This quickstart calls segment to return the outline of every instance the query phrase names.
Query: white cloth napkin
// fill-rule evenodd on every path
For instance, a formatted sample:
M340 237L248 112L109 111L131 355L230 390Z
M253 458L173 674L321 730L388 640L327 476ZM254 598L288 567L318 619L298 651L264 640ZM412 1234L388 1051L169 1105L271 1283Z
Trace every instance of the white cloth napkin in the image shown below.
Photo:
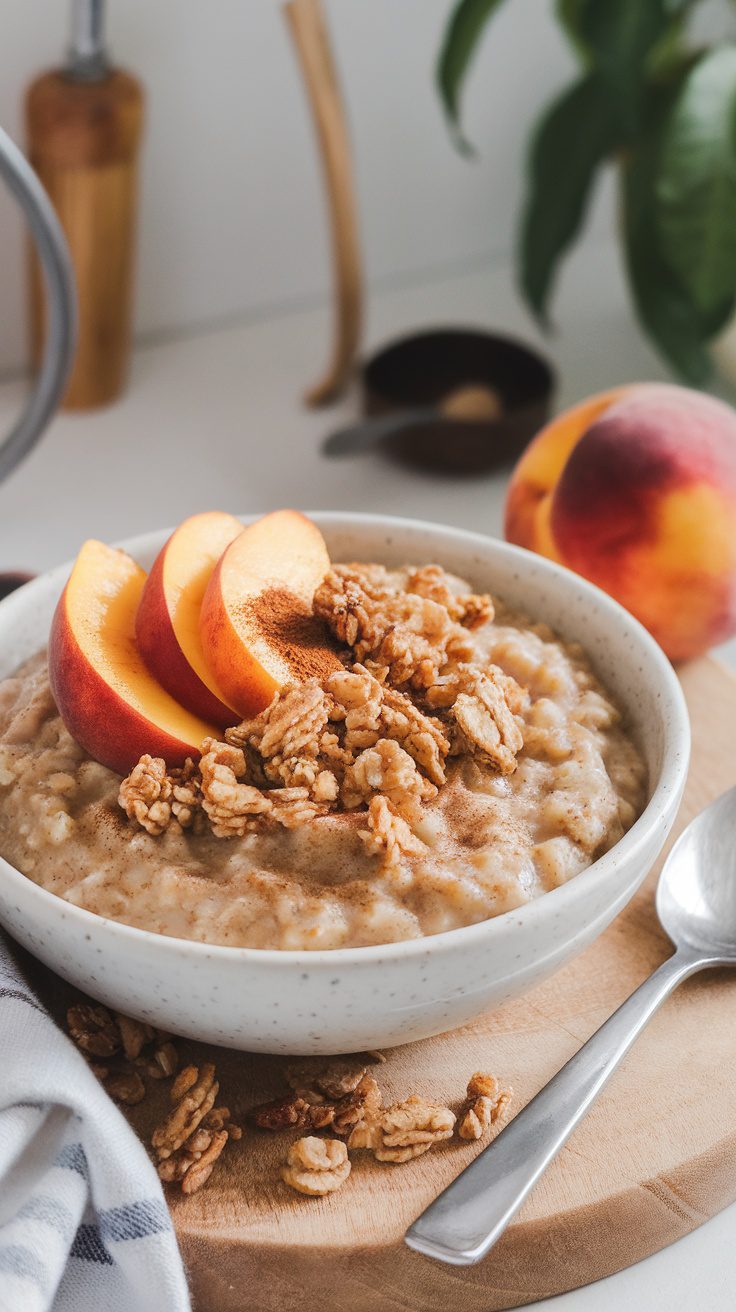
M189 1312L190 1302L180 1253L159 1179L142 1145L70 1041L55 1024L23 976L8 941L0 937L0 1312L159 1312Z

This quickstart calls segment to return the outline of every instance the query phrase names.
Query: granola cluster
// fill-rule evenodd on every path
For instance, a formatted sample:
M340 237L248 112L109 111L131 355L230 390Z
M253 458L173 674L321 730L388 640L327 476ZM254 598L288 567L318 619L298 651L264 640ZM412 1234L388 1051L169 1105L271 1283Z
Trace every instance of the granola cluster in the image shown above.
M335 810L364 810L367 820L358 833L388 872L426 850L415 830L422 804L430 801L445 782L447 758L471 753L504 774L512 772L523 743L519 717L527 696L517 683L495 666L474 664L470 629L494 617L490 597L456 593L438 565L392 573L377 565L334 566L314 596L314 612L346 647L345 668L283 688L259 715L225 731L224 742L206 738L199 763L187 762L183 769L167 771L164 761L145 754L120 786L119 801L131 821L157 837L171 824L225 839L276 825L293 828Z
M201 1067L191 1065L182 1069L173 1083L170 1092L173 1108L163 1122L154 1130L151 1141L158 1163L158 1175L166 1183L181 1182L182 1193L192 1194L205 1184L229 1139L239 1139L242 1134L241 1128L231 1122L229 1108L215 1106L219 1088L214 1065L204 1062Z
M455 1114L448 1108L429 1102L416 1094L386 1109L377 1116L361 1120L352 1132L348 1141L348 1147L354 1149L370 1149L378 1161L399 1163L408 1161L427 1152L433 1145L452 1136L456 1120Z
M502 1128L508 1116L512 1091L501 1087L496 1077L482 1072L475 1072L468 1083L466 1094L466 1102L459 1117L458 1134L461 1138L468 1140L476 1140L486 1136L492 1130L496 1133Z
M491 597L472 594L456 596L449 585L449 579L437 565L409 572L402 588L383 566L375 565L335 565L315 594L314 610L340 641L353 650L355 659L370 666L387 667L389 681L395 688L407 684L417 690L427 689L438 679L442 668L452 659L462 659L468 653L467 630L494 617Z
M298 1192L311 1196L323 1196L340 1188L350 1174L351 1166L345 1142L334 1139L321 1139L314 1136L308 1136L298 1140L290 1147L286 1161L280 1168L280 1174L285 1183Z
M381 1107L382 1095L376 1080L368 1073L365 1064L348 1061L332 1064L326 1068L307 1064L287 1068L286 1079L291 1091L277 1099L254 1108L249 1115L255 1125L262 1129L277 1130L289 1128L313 1130L330 1127L337 1134L346 1137L361 1120L374 1117Z
M149 1025L118 1013L112 1014L103 1006L84 1002L68 1007L67 1025L71 1038L89 1062L92 1070L113 1098L126 1105L135 1105L144 1098L146 1090L143 1075L159 1081L175 1073L179 1058L168 1034Z
M178 1053L169 1036L146 1023L117 1013L113 1016L104 1006L83 1002L70 1007L67 1012L67 1024L71 1038L88 1060L92 1071L115 1100L127 1106L139 1104L147 1096L144 1075L158 1081L173 1077L170 1092L172 1110L153 1132L152 1145L160 1178L167 1183L179 1183L184 1194L192 1194L205 1184L227 1142L242 1138L242 1129L232 1122L229 1108L215 1105L219 1089L213 1065L187 1066L177 1073Z
M201 795L198 773L192 761L188 760L183 768L167 772L165 760L144 754L124 782L120 790L120 802L129 818L154 836L161 835L173 819L183 828L194 826L200 815Z

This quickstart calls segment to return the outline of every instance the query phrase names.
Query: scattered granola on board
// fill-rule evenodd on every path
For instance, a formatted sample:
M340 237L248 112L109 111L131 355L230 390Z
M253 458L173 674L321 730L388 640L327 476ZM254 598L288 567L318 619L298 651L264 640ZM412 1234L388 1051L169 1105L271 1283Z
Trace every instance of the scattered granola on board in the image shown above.
M229 1141L242 1138L242 1128L232 1122L229 1108L215 1105L219 1087L213 1064L188 1065L177 1072L179 1061L177 1050L169 1036L149 1025L118 1013L113 1016L105 1007L84 1002L70 1006L67 1012L67 1024L70 1035L111 1097L126 1106L133 1106L143 1101L147 1091L144 1074L156 1081L173 1078L169 1093L173 1108L152 1134L152 1146L160 1178L166 1183L181 1183L182 1192L191 1195L206 1183L218 1158Z

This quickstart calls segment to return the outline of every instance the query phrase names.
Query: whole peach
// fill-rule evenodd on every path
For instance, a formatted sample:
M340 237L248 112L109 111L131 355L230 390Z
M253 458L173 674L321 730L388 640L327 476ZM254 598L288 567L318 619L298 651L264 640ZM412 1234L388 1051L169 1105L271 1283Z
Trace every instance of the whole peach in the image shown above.
M689 659L736 633L736 412L725 403L686 388L661 384L634 384L589 399L550 422L535 439L514 469L506 503L506 538L567 565L614 596L646 626L673 660Z

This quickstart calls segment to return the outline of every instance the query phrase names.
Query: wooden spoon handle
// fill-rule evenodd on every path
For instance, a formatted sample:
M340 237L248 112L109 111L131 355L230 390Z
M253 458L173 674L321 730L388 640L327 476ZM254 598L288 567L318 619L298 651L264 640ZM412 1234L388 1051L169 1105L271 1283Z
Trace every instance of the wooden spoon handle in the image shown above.
M321 406L341 393L350 375L360 339L362 316L362 280L357 218L348 133L332 52L320 0L289 0L283 8L292 35L309 99L321 154L328 199L332 235L335 288L335 335L331 360L322 379L307 392L305 399L310 406Z

